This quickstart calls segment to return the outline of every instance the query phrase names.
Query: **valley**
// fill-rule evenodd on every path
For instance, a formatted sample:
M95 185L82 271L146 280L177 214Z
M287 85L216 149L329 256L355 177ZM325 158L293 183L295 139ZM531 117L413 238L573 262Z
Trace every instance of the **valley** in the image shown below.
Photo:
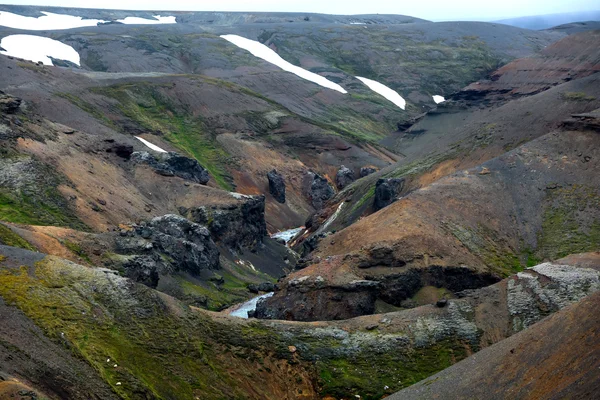
M0 356L0 398L97 399L359 399L501 398L510 389L516 398L592 398L597 389L598 321L592 316L600 287L600 33L593 24L533 30L486 22L434 22L403 15L331 15L304 13L155 12L0 5Z

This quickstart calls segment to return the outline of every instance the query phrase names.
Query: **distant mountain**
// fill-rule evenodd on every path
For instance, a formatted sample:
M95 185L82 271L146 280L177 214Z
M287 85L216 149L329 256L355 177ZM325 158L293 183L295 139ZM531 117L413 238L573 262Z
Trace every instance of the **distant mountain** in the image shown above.
M585 12L563 13L521 17L494 21L495 22L527 29L538 30L551 28L560 25L583 21L596 21L600 20L600 11L587 11Z

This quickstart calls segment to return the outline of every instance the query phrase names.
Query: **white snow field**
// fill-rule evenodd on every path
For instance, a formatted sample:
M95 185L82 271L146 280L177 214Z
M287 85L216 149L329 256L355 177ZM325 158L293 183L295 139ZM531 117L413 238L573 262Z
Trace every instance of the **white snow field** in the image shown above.
M28 60L35 62L41 62L45 65L53 66L50 57L57 59L69 61L79 66L80 64L80 57L77 51L73 47L58 41L45 37L30 35L11 35L3 38L0 42L0 46L6 51L0 51L0 54Z
M167 153L167 151L166 151L158 146L157 146L142 138L136 136L136 139L140 140L141 142L151 149L157 152L163 153Z
M437 104L441 103L445 101L445 98L442 96L438 95L434 95L432 96L435 103Z
M367 86L372 90L384 97L396 105L403 110L405 110L406 103L405 99L400 96L397 92L390 88L376 81L366 78L357 76L356 78L363 82Z
M236 35L221 35L221 37L239 47L248 51L255 56L275 65L284 70L292 73L303 79L313 82L323 87L337 91L344 94L348 92L344 88L322 76L311 72L290 63L282 58L274 51L260 42L252 40Z
M126 17L125 19L121 19L116 21L124 24L176 24L176 16L166 16L154 15L154 20L150 19L135 17Z
M42 11L43 16L37 17L28 17L4 11L0 11L0 26L11 27L9 28L28 30L59 30L83 27L96 26L100 23L108 22L103 20L91 19L84 19L81 17L62 14L58 14Z

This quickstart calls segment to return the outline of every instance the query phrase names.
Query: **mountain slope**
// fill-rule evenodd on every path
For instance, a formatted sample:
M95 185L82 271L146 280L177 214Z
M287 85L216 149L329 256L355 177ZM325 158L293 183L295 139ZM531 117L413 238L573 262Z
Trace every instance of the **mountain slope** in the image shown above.
M513 399L540 398L554 399L565 398L592 398L599 388L600 383L596 373L590 372L598 368L599 350L597 343L598 321L594 316L596 309L600 303L600 296L596 294L549 317L533 327L476 354L450 368L390 397L397 400L426 399L438 397L450 397L456 399L503 399L509 394Z

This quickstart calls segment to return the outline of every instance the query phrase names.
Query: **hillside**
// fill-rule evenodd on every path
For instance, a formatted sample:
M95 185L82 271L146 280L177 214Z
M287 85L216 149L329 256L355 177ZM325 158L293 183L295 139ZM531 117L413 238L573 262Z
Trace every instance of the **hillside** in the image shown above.
M593 23L575 23L546 30L529 30L497 23L467 22L436 23L402 15L334 15L287 13L147 12L0 5L0 359L0 399L15 397L61 399L380 399L386 396L468 396L479 374L463 378L460 385L448 384L479 363L488 382L477 389L498 395L510 389L521 399L535 393L549 399L552 391L587 399L597 385L590 360L598 351L590 339L566 340L595 330L590 314L600 288L600 34ZM524 385L522 376L541 370L537 385ZM558 368L567 371L551 385L545 376ZM565 356L582 344L590 347L583 357ZM556 336L532 345L536 336ZM501 380L502 370L516 375ZM513 348L523 349L510 361Z

